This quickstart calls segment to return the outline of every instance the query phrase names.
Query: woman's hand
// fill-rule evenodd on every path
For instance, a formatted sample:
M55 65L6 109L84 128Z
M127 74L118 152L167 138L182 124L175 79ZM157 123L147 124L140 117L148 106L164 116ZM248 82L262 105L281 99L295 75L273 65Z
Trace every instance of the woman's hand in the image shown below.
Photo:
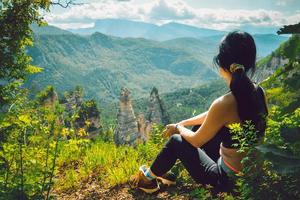
M169 137L173 135L174 134L179 133L178 129L176 128L176 124L170 124L166 125L166 126L163 132L163 136L165 137Z

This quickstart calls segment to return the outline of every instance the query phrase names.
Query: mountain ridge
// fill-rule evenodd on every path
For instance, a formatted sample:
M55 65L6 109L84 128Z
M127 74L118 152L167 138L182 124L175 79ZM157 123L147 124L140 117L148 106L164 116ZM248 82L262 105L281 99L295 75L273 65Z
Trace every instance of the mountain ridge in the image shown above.
M217 77L212 67L212 59L217 50L217 45L221 36L214 36L209 40L207 37L201 40L193 38L179 38L162 42L144 39L145 38L123 38L112 36L97 32L87 36L75 34L50 26L35 29L35 46L28 48L28 52L32 56L34 64L44 68L44 72L31 76L25 85L37 92L47 85L53 85L61 93L67 90L72 90L75 86L80 85L85 88L87 97L96 99L103 103L117 100L121 87L126 86L133 92L133 98L138 98L147 95L153 86L158 87L160 93L171 92L181 88L186 88L195 87L207 82L213 80ZM274 47L266 49L270 53ZM276 42L277 46L282 40L276 40Z
M125 85L130 89L135 91L136 95L147 94L152 87L156 85L164 86L160 91L169 91L178 87L187 87L191 85L199 84L215 76L213 71L197 57L188 52L178 49L171 48L167 45L161 44L157 42L143 39L125 39L108 36L100 33L96 33L90 36L80 36L75 34L69 35L59 35L35 34L35 46L28 49L29 54L32 56L34 64L45 68L44 72L31 76L27 82L27 86L34 87L38 90L47 85L52 84L60 91L70 90L76 85L88 86L87 90L87 94L100 99L116 99L119 93L120 88ZM195 71L200 78L196 81L191 80ZM164 81L165 77L168 77L168 82Z
M193 26L174 22L170 22L165 24L159 25L137 21L128 20L122 19L103 19L101 20L96 20L94 27L89 28L71 29L67 29L70 31L77 34L88 35L92 34L95 32L101 32L110 35L124 38L129 37L138 38L142 37L147 39L159 41L163 41L177 38L182 37L194 37L196 38L213 35L223 35L227 32L212 29L200 28Z

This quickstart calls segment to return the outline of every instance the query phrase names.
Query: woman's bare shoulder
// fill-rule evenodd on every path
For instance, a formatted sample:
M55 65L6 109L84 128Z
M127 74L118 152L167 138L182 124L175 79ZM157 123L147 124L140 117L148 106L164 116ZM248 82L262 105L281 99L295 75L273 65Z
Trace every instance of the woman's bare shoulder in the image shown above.
M237 106L235 98L232 93L228 93L216 99L213 103L210 109L213 113L218 113L215 115L221 116L222 120L222 122L225 125L238 122L240 121L239 116L238 118Z
M225 107L229 106L230 107L234 106L235 108L236 104L236 100L233 94L231 92L226 94L222 96L221 96L215 100L215 103L219 103L217 104L222 105L222 107L224 106Z

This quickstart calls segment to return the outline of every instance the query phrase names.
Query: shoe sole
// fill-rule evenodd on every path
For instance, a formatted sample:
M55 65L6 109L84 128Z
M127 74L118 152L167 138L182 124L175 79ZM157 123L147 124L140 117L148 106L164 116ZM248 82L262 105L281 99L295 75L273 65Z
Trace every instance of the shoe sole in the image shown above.
M163 185L171 186L176 184L176 181L172 181L167 179L165 179L161 177L157 177L157 181L158 179L161 183L162 182Z
M161 188L159 186L156 188L151 189L139 187L138 188L146 193L150 194L155 192L159 190Z

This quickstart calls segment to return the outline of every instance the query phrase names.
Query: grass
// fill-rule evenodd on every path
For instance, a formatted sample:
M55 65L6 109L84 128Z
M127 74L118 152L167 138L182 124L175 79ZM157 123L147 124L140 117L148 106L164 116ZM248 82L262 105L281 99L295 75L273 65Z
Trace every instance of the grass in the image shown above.
M146 144L141 144L136 147L126 146L121 146L117 147L113 142L106 142L100 139L93 142L85 140L69 140L67 144L63 145L58 163L57 179L54 188L58 190L66 190L75 189L79 186L81 181L88 178L90 174L96 174L98 183L102 186L109 187L125 183L129 180L129 177L137 171L140 165L145 164L149 165L158 151L158 146L150 143Z
M62 194L85 193L84 189L85 187L88 191L95 183L100 189L115 190L111 188L119 188L116 192L117 193L123 190L121 188L129 188L128 183L130 176L136 173L139 167L143 164L150 165L159 151L162 144L155 144L151 140L144 144L140 144L136 147L126 146L117 146L112 142L103 141L102 139L97 139L96 141L82 140L79 139L75 141L69 140L67 144L62 145L61 152L58 161L58 169L56 173L56 180L54 186L54 194ZM165 190L163 189L161 194L167 193L168 197L175 197L179 194L178 199L182 193L191 198L202 199L230 199L231 195L224 193L218 197L211 192L210 188L202 187L195 183L181 164L178 164L171 170L178 175L178 186ZM139 196L143 198L145 194L141 194L137 191L129 189L127 195ZM159 197L159 193L157 197L156 195L145 196L150 199Z

